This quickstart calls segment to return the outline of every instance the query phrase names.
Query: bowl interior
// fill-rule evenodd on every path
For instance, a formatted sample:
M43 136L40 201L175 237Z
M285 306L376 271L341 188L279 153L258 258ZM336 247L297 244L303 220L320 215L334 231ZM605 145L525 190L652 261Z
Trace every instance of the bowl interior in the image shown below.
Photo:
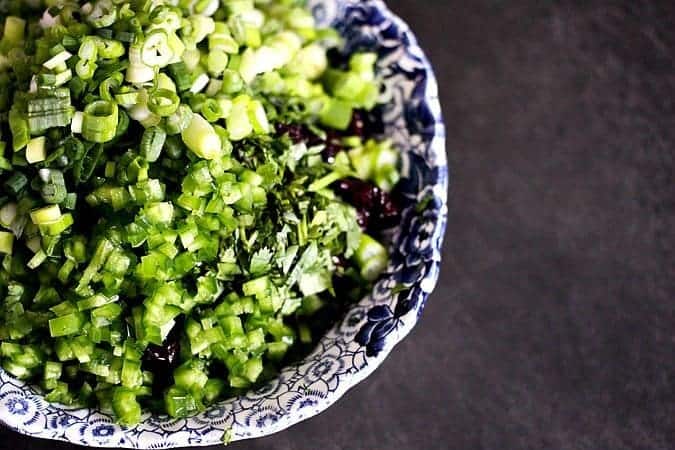
M412 329L438 277L440 254L447 212L447 170L444 130L437 93L437 86L430 66L409 29L378 0L311 0L310 5L319 23L335 25L346 39L348 52L355 50L375 51L379 54L378 71L384 81L383 104L378 111L382 118L382 135L392 140L403 153L403 180L400 187L405 202L402 225L392 234L391 260L387 272L377 283L371 295L352 307L343 319L323 337L313 352L302 361L285 369L276 380L254 392L224 401L194 418L176 420L147 414L141 424L132 428L119 427L108 415L92 409L72 408L48 404L35 389L16 380L0 369L0 421L23 434L99 447L157 448L208 445L271 434L321 412L374 370L397 343Z

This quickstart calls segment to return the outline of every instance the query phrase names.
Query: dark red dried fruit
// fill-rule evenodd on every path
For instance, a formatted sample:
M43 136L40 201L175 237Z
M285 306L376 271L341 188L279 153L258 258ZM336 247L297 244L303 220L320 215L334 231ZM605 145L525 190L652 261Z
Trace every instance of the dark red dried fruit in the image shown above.
M373 184L366 181L355 178L346 178L336 182L334 186L334 191L345 200L356 208L369 211L373 211L380 200L381 190Z
M347 178L337 181L333 186L334 191L345 201L353 206L357 209L357 220L359 224L363 229L371 231L380 231L394 226L398 224L400 220L400 207L391 195L383 191L373 183L355 178Z
M331 163L335 161L335 156L343 149L341 137L336 131L332 130L326 131L326 136L325 140L320 140L318 144L324 144L325 148L322 153L322 156L325 162Z
M154 376L153 385L153 393L156 395L161 395L165 389L169 387L172 383L173 372L180 362L179 358L180 354L180 331L182 328L182 324L177 324L168 336L163 345L150 344L146 349L142 358L142 368L151 372Z
M331 163L334 162L336 154L343 150L342 141L342 137L340 133L334 130L327 130L325 138L320 137L312 131L307 126L300 124L276 124L275 127L278 136L282 136L287 135L294 144L303 143L309 146L326 145L322 153L324 161Z
M143 356L143 360L151 364L160 363L169 367L174 365L178 358L180 347L178 342L170 342L160 346L151 343L147 348Z
M365 230L369 228L370 226L370 214L368 211L361 209L357 209L357 222L361 228L361 229Z
M172 369L176 366L179 361L180 349L180 329L183 327L177 324L169 334L162 345L149 344L144 353L143 358L143 363L155 373Z
M378 217L377 219L379 226L383 229L391 228L400 223L401 217L401 210L399 204L394 200L392 196L387 193L383 192L381 198Z
M383 112L377 108L375 110L369 111L359 111L360 116L363 121L364 130L364 134L370 136L383 134L385 132L383 120L382 121Z
M364 119L364 113L360 111L356 110L353 114L351 122L348 129L348 135L353 136L364 137L366 129L366 123Z
M278 135L280 136L287 135L291 140L295 144L306 141L308 137L308 130L303 125L297 124L285 124L277 123L275 127Z
M346 268L348 264L348 260L342 255L336 255L332 256L332 261L335 267L341 269L342 269Z
M335 160L336 155L341 151L341 147L336 146L329 144L327 144L325 148L322 152L322 157L325 162L329 163L333 163Z

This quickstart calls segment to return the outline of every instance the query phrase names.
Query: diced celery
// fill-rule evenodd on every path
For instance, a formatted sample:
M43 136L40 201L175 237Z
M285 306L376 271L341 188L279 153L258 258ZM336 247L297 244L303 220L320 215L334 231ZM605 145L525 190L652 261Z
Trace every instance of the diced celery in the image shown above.
M80 313L74 313L59 317L49 320L49 326L51 337L58 337L76 334L81 331L81 329L85 322L84 316Z
M146 206L145 210L148 221L153 224L167 224L171 222L173 218L174 209L172 204L169 202L163 202L159 203L156 203Z
M91 361L92 356L94 353L94 343L86 336L79 336L70 341L70 346L75 356L79 362L83 364Z
M132 390L125 387L119 387L114 389L112 401L112 407L119 422L124 425L134 425L140 422L141 416L141 407L137 400L136 393Z
M143 382L143 375L141 369L141 364L140 360L133 360L125 359L123 363L121 375L121 382L124 387L131 388L140 387Z
M203 407L199 401L191 394L180 388L176 387L171 387L165 394L165 405L166 411L172 418L183 418L191 416L199 412Z
M247 282L242 285L242 289L245 296L257 296L266 294L270 284L269 277L265 276Z
M346 130L350 124L353 110L349 103L335 99L327 99L321 112L320 117L322 124L326 125L326 126L340 130Z
M204 399L205 404L211 404L215 402L221 395L224 391L226 386L224 381L220 379L216 378L210 378L207 382L203 389Z

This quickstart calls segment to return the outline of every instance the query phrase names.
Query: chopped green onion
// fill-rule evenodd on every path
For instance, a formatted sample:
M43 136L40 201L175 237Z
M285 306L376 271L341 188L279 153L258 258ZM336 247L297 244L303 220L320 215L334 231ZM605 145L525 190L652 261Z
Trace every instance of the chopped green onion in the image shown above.
M249 119L254 131L259 134L266 134L270 132L270 126L265 109L262 103L257 100L252 100L248 105L248 113Z
M49 70L53 70L70 59L73 55L68 51L64 50L51 58L42 65Z
M143 135L140 146L140 154L149 162L154 162L158 160L166 140L167 134L162 128L156 127L151 127L146 130Z
M39 225L51 223L55 222L60 219L61 215L60 209L58 205L52 205L41 208L35 210L30 213L30 217L32 221L35 225Z
M33 270L40 266L46 259L47 258L47 254L41 249L34 254L34 255L26 264L26 265L29 269Z
M87 20L94 28L103 28L108 27L114 24L117 18L117 8L111 0L97 0L94 4L93 9L87 14Z
M17 217L17 204L12 202L6 204L0 208L0 225L8 229Z
M99 39L97 42L98 57L106 59L116 59L122 57L125 53L125 47L121 42L109 39Z
M249 136L253 131L253 126L250 121L249 108L250 98L244 95L240 95L233 100L231 111L227 119L227 127L230 137L234 141L241 140Z
M26 146L30 140L30 132L27 119L24 116L17 108L11 108L9 115L9 125L13 138L13 147L14 151L18 151Z
M41 239L39 236L35 236L26 242L26 246L34 253L38 252L41 248Z
M115 74L103 80L99 86L99 93L102 100L109 101L113 101L113 96L110 91L113 89L118 89L121 85L123 81L122 73L115 73Z
M115 136L116 129L118 124L119 117L117 104L108 101L100 100L86 106L84 111L82 125L82 134L84 138L92 142L103 143L111 141Z
M3 183L3 187L7 192L16 196L23 191L28 183L28 179L23 173L16 171Z
M226 94L234 94L240 92L244 86L244 82L238 73L229 69L224 71L223 76L223 84L221 88L222 92Z
M48 96L35 98L27 101L28 122L28 127L31 133L35 135L43 132L51 128L69 126L72 120L73 109L71 105L70 92L67 88L57 88Z
M152 67L165 67L172 61L174 54L172 49L169 44L167 32L163 30L155 30L145 37L141 52L141 60L143 64Z
M217 100L213 99L207 99L203 104L201 113L207 121L213 123L217 121L224 116L224 113L220 106L220 104Z
M48 170L47 178L40 191L41 196L46 203L59 204L65 201L68 194L67 191L64 178L62 172L53 168L52 170Z
M119 104L123 106L128 107L132 106L138 103L140 95L136 90L131 92L126 92L114 95L115 101Z
M26 150L26 160L31 164L44 161L46 158L46 136L40 136L32 139L28 142Z
M190 90L193 94L196 94L202 91L208 85L210 80L209 76L205 74L201 74L196 78L191 87Z
M221 140L212 125L199 114L194 114L188 127L182 131L182 138L184 143L192 152L205 159L216 159L223 155L222 145Z
M98 45L99 38L94 36L87 36L83 38L78 51L78 56L81 60L92 61L96 60L98 58L98 54L99 44Z
M175 135L181 133L189 127L192 122L193 116L194 114L189 106L185 105L180 105L175 113L171 114L166 120L166 128L167 134L171 135Z
M75 68L76 74L83 80L88 80L92 79L98 67L98 65L92 60L81 59L76 63Z
M71 124L71 129L72 133L77 134L81 134L82 132L83 123L84 117L84 113L79 111L76 111L73 115L72 121Z
M166 117L175 113L180 105L180 99L176 93L166 89L158 89L151 94L148 101L148 106L151 111L159 116Z
M370 236L363 234L358 248L355 254L355 258L358 265L361 269L361 273L364 278L372 281L379 277L386 267L388 260L388 252L384 246Z
M129 59L130 63L126 73L126 80L131 83L139 84L151 81L154 79L155 73L154 69L144 63L141 55L143 50L137 46L133 46L129 48ZM148 52L151 55L150 49Z
M13 16L7 16L5 20L3 37L0 43L3 49L3 53L7 49L18 46L23 42L26 26L26 21L21 18Z
M12 254L14 238L14 234L9 232L0 231L0 253L8 254Z
M179 62L169 65L168 69L172 77L175 82L178 92L183 92L189 89L192 85L191 78L190 74L184 62Z

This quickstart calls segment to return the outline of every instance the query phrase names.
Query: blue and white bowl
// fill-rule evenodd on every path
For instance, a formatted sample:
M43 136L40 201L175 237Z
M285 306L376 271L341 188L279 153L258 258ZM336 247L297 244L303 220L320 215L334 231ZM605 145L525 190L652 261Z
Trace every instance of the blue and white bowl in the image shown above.
M352 49L367 49L379 53L379 72L385 81L387 99L382 113L387 134L403 152L403 189L407 202L402 225L394 234L391 261L386 274L376 285L372 294L353 307L342 321L325 335L314 351L303 361L284 370L277 379L257 391L222 402L194 418L176 420L147 414L140 425L132 428L120 427L110 417L94 409L72 408L49 404L31 387L14 379L0 368L0 421L18 432L35 437L59 440L95 447L115 447L149 449L213 445L227 441L254 438L272 434L322 412L376 369L394 347L411 331L437 281L447 214L448 170L445 149L445 133L438 97L438 87L431 67L408 26L391 12L381 0L311 0L310 4L319 23L336 25Z

